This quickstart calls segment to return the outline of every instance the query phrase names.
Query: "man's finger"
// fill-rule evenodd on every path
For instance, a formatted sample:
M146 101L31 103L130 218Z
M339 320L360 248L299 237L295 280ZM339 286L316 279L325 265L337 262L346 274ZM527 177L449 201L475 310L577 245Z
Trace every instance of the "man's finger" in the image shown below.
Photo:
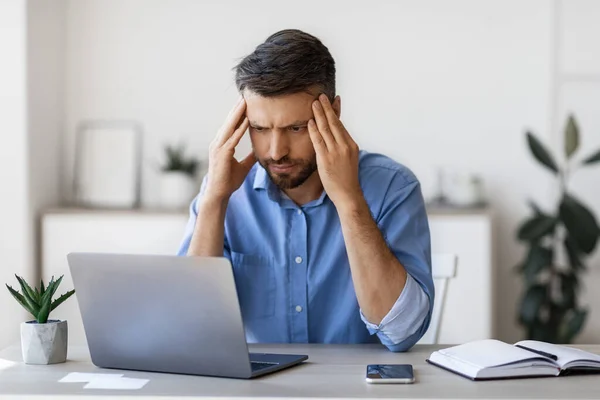
M315 118L316 126L326 145L328 149L332 149L336 145L335 140L331 132L327 119L325 115L322 107L319 101L313 101L313 111Z
M315 122L312 118L308 123L309 135L314 147L316 152L319 153L327 152L327 148L323 138L319 131Z
M244 99L243 96L240 95L237 99L236 103L235 104L230 110L228 113L227 118L229 118L237 108L237 107L241 102Z
M248 172L256 162L257 161L255 155L253 151L251 151L240 163Z
M242 97L240 100L230 112L224 123L219 131L218 136L216 140L216 145L219 146L223 145L232 135L236 129L239 125L245 112L245 101Z
M249 121L247 117L244 117L243 121L242 122L235 130L231 136L225 143L225 145L232 146L230 147L235 148L247 130L249 126Z
M324 111L324 114L326 118L331 131L334 138L337 143L343 143L347 141L347 134L345 129L343 125L336 114L329 100L325 94L321 94L319 97L319 101Z

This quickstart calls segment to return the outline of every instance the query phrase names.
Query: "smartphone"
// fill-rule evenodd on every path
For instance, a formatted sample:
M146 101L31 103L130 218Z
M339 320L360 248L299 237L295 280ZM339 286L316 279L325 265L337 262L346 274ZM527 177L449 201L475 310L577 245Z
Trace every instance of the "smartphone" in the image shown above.
M406 384L415 382L412 364L371 364L367 365L366 378L366 382L375 384L396 383L402 383Z

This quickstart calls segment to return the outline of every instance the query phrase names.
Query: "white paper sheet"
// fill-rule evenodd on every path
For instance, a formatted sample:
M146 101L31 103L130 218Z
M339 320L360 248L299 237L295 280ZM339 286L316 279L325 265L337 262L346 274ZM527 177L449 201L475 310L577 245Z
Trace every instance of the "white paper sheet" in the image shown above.
M67 375L58 381L64 383L87 383L93 380L110 379L120 378L123 377L123 374L116 374L94 373L88 373L72 372Z
M121 378L107 379L97 379L91 380L88 384L84 386L84 389L108 389L133 390L140 389L150 381L147 379L142 379L119 377Z

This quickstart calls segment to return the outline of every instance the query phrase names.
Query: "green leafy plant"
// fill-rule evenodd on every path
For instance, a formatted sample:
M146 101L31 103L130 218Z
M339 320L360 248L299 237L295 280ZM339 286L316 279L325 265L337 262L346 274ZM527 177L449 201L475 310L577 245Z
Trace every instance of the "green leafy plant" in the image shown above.
M182 143L177 146L165 145L166 162L161 169L164 172L182 172L193 178L196 174L199 164L199 160L193 157L185 157L185 147Z
M580 161L575 161L574 156L580 145L579 129L574 116L569 115L564 131L564 162L559 166L554 157L532 133L526 132L528 146L534 158L556 176L559 193L559 199L555 210L547 213L530 200L533 214L519 226L517 236L518 240L527 244L528 250L526 257L518 267L525 280L525 291L521 299L518 321L526 330L528 339L545 341L553 343L570 343L583 327L589 310L579 305L578 294L580 283L580 274L586 270L585 260L595 249L600 233L600 228L593 212L571 193L568 187L569 178L578 167L585 167L600 162L600 150Z
M20 285L22 294L7 284L6 285L9 291L16 300L30 313L31 313L38 323L47 323L50 312L54 310L72 295L75 293L75 290L68 291L53 301L52 299L62 280L63 276L56 280L52 277L46 288L42 280L39 287L32 288L22 277L15 275Z

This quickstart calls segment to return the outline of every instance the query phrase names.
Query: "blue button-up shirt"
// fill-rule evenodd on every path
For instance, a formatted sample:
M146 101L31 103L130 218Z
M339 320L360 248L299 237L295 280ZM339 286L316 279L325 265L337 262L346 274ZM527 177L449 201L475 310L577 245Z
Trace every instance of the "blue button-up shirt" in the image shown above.
M431 271L430 233L419 182L410 170L385 156L361 151L359 161L359 181L372 215L390 249L408 272L408 280L397 301L378 326L365 319L358 304L339 218L334 205L324 191L318 199L301 206L297 205L275 186L262 166L255 164L239 189L232 194L226 211L224 253L232 264L248 342L279 343L371 343L379 341L393 351L405 351L414 345L426 331L429 325L434 299L434 289ZM198 195L190 205L190 217L178 255L186 255L197 219L197 202L207 184L205 180Z

